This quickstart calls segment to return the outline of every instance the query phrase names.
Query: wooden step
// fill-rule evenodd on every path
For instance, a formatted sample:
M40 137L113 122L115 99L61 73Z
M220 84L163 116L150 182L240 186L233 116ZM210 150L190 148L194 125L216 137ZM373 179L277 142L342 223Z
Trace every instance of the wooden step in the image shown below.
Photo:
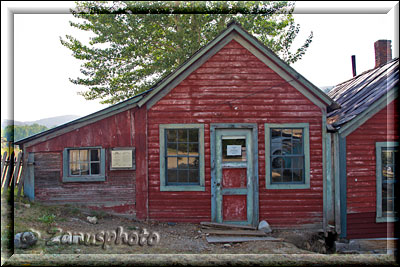
M199 223L203 226L208 227L222 228L239 229L256 230L256 227L246 225L242 225L226 224L221 223L207 222L203 222Z
M260 230L226 230L208 229L203 229L202 232L212 235L222 235L241 236L266 236L266 233Z
M206 238L208 243L234 243L239 242L258 241L265 241L280 242L284 240L282 239L281 239L270 237L259 237L255 236L251 237L235 236L207 236Z

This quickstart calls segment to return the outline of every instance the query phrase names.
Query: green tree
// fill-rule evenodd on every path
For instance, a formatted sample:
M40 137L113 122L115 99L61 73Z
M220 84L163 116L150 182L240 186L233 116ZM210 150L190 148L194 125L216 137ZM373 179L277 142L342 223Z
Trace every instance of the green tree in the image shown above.
M48 129L46 126L41 125L34 123L36 124L19 126L13 125L9 125L5 127L4 131L2 131L2 137L3 137L8 141L16 141L24 138L38 133L44 131Z
M71 83L87 86L88 90L80 93L88 100L101 99L103 103L109 103L113 104L133 96L150 88L157 80L169 74L199 49L218 35L226 26L229 21L233 19L240 23L245 30L254 35L264 44L277 54L287 63L294 63L303 56L312 40L312 31L302 46L292 51L292 44L300 29L299 25L295 23L292 14L294 7L294 2L260 1L167 1L123 1L85 1L76 3L76 7L72 12L73 16L80 20L76 22L69 21L72 27L94 34L87 45L70 35L66 35L64 39L60 37L61 43L72 51L72 55L83 62L80 69L84 77L70 78Z

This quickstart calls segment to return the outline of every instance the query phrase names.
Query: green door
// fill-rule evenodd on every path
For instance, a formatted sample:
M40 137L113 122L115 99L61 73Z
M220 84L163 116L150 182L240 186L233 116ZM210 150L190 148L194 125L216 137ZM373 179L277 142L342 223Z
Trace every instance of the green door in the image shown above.
M215 221L219 223L229 223L236 224L253 225L253 192L254 182L253 159L253 151L252 129L216 129L215 142L215 175L214 179L215 189L215 208L216 212Z

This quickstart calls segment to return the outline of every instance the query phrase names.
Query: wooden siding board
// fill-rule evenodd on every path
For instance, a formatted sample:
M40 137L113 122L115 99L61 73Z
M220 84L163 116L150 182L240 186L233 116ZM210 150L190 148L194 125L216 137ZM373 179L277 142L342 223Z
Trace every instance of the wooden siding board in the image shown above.
M258 139L259 199L256 203L259 207L259 218L268 220L272 219L273 226L284 225L309 224L322 225L323 205L322 134L322 110L284 80L274 80L272 86L280 85L276 92L271 94L271 80L257 80L251 83L246 79L238 79L231 82L223 76L228 73L232 79L232 74L266 74L274 72L255 57L246 61L225 61L221 58L222 62L208 60L193 73L184 80L161 99L148 110L149 196L149 218L165 221L190 221L189 216L194 216L197 212L196 220L201 219L205 221L211 219L211 168L210 125L214 123L256 123L258 127ZM205 192L160 192L159 169L159 131L158 124L172 124L191 123L203 123L205 128L204 132L205 140ZM310 183L311 189L279 190L272 192L265 187L264 123L305 123L309 123L310 137ZM298 219L290 220L293 204L300 200L304 202L300 205L305 205L305 209L296 215ZM211 73L215 79L201 80L201 73L209 73L210 69L203 68L217 68ZM233 44L236 49L242 45L233 40L224 49ZM174 207L174 213L162 212L168 207ZM194 199L199 199L200 210L197 206L192 206ZM275 201L278 205L269 207L271 200ZM284 215L284 219L274 219ZM284 214L286 208L291 212ZM233 69L228 71L230 65ZM282 211L277 210L280 206Z
M91 204L95 209L96 206L103 206L111 211L120 212L131 215L135 215L135 171L128 170L120 171L109 171L108 154L106 157L106 182L76 182L62 183L63 167L62 155L64 147L91 147L98 146L104 149L109 149L113 147L126 147L131 146L131 142L132 137L130 124L133 120L130 114L135 110L126 110L107 117L85 126L57 136L53 138L26 148L26 150L34 153L35 159L34 173L35 177L35 200L43 202L87 204Z
M347 164L347 199L348 213L347 211L348 220L347 224L348 230L348 238L363 238L386 237L392 236L391 232L387 233L386 228L391 223L376 223L376 163L375 146L376 142L391 141L399 140L398 122L399 116L394 111L398 105L398 99L395 99L384 108L366 121L346 137L347 141L347 154L348 159Z

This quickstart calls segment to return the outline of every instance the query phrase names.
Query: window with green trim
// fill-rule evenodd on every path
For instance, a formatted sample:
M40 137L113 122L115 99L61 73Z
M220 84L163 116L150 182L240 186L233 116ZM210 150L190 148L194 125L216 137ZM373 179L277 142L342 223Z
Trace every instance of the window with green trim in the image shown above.
M201 124L165 124L160 126L160 191L204 191L204 126Z
M165 132L167 148L165 155L166 159L166 185L181 185L186 184L199 185L199 129L165 129Z
M376 157L377 165L376 163L377 183L377 222L385 222L396 221L397 219L396 195L399 193L398 176L396 167L396 163L399 158L399 148L397 142L376 142Z
M295 123L293 124L265 124L266 144L266 187L270 189L284 189L309 188L309 128L307 123Z
M66 182L91 181L105 181L105 153L103 148L97 147L92 148L65 148L63 154L63 181Z

